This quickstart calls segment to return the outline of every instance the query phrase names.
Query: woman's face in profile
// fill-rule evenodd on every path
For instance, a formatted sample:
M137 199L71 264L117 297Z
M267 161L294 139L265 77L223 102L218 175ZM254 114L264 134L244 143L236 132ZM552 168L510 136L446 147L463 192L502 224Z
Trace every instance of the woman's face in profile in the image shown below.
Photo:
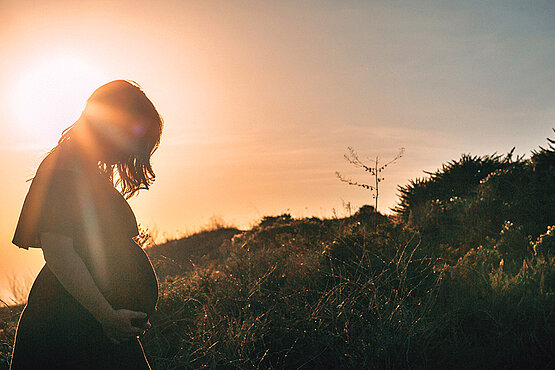
M130 163L135 159L139 159L141 163L148 160L152 152L157 147L162 126L162 122L160 117L152 103L138 87L122 80L116 80L97 88L88 100L82 115L83 121L88 128L84 132L85 143L88 143L93 156L106 164ZM87 139L87 131L90 135Z
M129 114L117 117L109 116L95 118L91 124L96 135L103 162L110 164L122 162L131 156L137 156L141 151L142 139L146 131L146 122L139 117Z

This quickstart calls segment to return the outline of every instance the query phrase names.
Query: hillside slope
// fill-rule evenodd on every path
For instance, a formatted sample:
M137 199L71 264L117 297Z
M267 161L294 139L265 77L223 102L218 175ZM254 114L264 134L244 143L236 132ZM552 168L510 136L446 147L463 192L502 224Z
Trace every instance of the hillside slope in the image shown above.
M152 318L153 327L144 338L144 346L154 369L199 368L447 368L501 368L546 369L555 367L555 188L555 149L550 145L535 152L529 160L509 156L461 157L423 179L413 181L401 189L400 203L394 216L386 216L365 205L350 217L326 219L314 218L294 219L288 214L265 217L251 229L217 228L146 248L160 280L160 297L157 311ZM20 307L0 308L0 369L8 363Z

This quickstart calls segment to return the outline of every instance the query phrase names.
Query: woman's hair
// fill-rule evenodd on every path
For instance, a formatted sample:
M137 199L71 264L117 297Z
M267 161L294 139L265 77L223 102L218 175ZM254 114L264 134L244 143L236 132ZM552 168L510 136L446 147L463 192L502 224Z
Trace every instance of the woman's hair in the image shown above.
M101 86L90 96L81 117L71 126L64 130L58 142L58 146L71 141L77 130L81 130L83 125L88 125L89 131L98 140L109 137L116 142L123 139L113 132L114 128L109 126L118 126L134 138L138 143L137 150L125 154L124 158L113 163L107 163L99 161L98 165L106 174L127 200L142 189L148 189L156 177L151 165L151 157L158 147L163 127L163 120L152 103L141 88L136 82L127 80L116 80ZM105 150L117 150L114 148L105 148Z

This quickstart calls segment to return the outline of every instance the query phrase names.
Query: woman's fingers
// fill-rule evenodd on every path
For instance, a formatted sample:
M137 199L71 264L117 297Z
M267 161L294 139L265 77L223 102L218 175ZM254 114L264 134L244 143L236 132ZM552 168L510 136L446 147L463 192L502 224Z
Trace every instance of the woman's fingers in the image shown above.
M148 315L146 314L147 313L128 310L121 310L126 312L125 313L125 314L131 326L136 328L143 329L144 324L147 320Z
M136 323L135 322L135 327L137 327L141 329L141 330L146 332L147 330L151 328L152 325L151 324L149 320L148 320L139 325Z
M148 315L143 312L134 311L123 309L117 311L119 315L121 315L122 319L125 323L122 328L124 332L135 335L135 336L140 334L142 330L142 323L147 319ZM138 326L137 322L140 323Z
M130 320L144 320L146 319L148 315L146 313L142 312L127 310L119 310L122 311L129 319Z
M146 313L123 309L119 309L114 312L113 320L104 324L103 325L106 334L114 344L120 344L121 342L135 338L143 334L147 327L146 323L148 322ZM135 319L139 321L139 324L134 324ZM111 340L115 340L115 342Z

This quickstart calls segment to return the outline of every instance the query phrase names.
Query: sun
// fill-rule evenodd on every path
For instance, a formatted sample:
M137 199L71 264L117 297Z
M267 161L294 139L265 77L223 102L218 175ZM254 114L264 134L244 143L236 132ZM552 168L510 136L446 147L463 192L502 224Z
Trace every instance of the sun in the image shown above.
M60 136L61 131L73 123L79 117L88 97L99 86L104 83L101 73L87 62L74 56L58 55L34 63L24 70L16 83L12 96L14 100L12 105L19 130L24 134L33 136L42 141L51 141Z

